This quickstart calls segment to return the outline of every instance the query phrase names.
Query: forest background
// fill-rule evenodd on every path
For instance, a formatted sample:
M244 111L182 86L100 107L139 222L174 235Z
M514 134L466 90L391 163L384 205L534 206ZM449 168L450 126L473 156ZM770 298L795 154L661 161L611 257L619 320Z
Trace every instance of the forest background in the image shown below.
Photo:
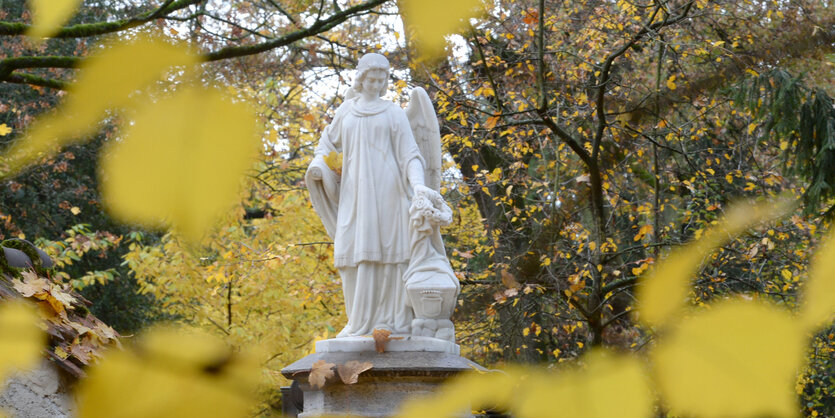
M53 279L68 283L93 302L93 312L127 336L157 322L171 320L198 326L238 348L260 343L269 351L264 360L265 400L257 414L270 414L278 405L279 370L311 350L313 341L335 335L344 321L339 278L332 266L330 242L307 199L302 177L321 132L342 99L358 57L369 51L386 53L393 66L389 98L404 104L412 87L424 87L432 97L440 119L446 160L444 195L455 212L455 223L444 230L448 255L464 289L454 318L464 356L491 367L514 363L546 364L553 369L599 345L644 356L655 343L656 333L635 313L637 281L676 246L704 236L737 200L789 197L798 203L784 216L723 243L705 259L686 298L692 306L704 306L734 296L766 301L798 312L812 257L830 226L835 178L835 54L835 6L827 1L529 1L459 2L481 10L452 36L447 51L435 43L470 10L451 12L450 26L431 34L418 11L404 28L399 9L409 10L407 1L158 1L83 1L70 21L47 42L33 43L24 36L32 19L23 0L0 0L0 147L9 155L39 117L69 98L65 89L80 76L76 70L107 36L127 42L148 29L193 46L203 63L189 82L221 89L235 100L252 103L260 119L258 163L248 167L238 203L211 232L198 240L117 221L102 201L98 161L123 137L118 128L129 116L108 112L94 134L43 156L18 173L0 166L0 239L27 237L60 262ZM807 362L793 387L797 408L809 416L835 416L835 327L811 330ZM148 101L159 103L159 91L185 89L182 76L162 77ZM191 108L174 108L187 126L196 126L204 115ZM423 11L441 10L443 2L423 1ZM429 13L434 25L444 25L442 16ZM155 179L153 163L142 175Z

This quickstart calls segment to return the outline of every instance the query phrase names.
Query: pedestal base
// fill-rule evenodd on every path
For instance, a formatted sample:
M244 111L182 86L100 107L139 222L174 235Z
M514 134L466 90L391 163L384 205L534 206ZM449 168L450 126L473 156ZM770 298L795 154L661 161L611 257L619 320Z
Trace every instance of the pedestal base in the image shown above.
M385 352L443 352L458 355L460 354L460 347L456 344L452 342L431 337L417 336L402 334L393 334L385 347ZM376 351L374 339L370 336L358 336L354 337L346 337L317 341L315 347L317 353L350 352L371 352Z
M449 378L464 371L485 369L473 362L448 352L414 351L403 351L378 353L371 351L357 352L318 352L301 359L282 370L282 374L289 379L295 380L303 391L303 401L304 409L298 416L303 417L313 417L323 415L347 415L371 417L394 416L403 403L416 397L428 395L437 390L439 385ZM359 375L357 384L345 385L338 378L330 380L321 388L315 388L308 383L308 377L312 364L320 360L338 365L351 361L372 362L373 368Z

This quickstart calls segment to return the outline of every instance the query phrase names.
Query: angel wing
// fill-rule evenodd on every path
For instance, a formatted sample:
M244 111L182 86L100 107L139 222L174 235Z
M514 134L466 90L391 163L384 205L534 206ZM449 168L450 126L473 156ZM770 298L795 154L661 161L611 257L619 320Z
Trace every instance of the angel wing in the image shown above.
M440 193L441 175L441 150L440 131L437 117L429 97L423 88L417 87L412 90L409 104L405 110L415 139L421 154L426 164L424 168L426 186Z

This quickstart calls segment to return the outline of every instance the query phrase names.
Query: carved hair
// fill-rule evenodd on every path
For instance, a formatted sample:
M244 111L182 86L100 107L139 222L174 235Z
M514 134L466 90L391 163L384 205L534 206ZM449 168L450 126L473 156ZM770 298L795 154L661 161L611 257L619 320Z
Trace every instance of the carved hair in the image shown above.
M387 90L388 84L388 74L390 66L388 61L385 56L375 53L369 53L362 56L359 61L356 70L356 75L352 89L358 94L362 94L362 83L369 72L376 70L382 71L386 73L384 84L379 93L379 96L383 96Z

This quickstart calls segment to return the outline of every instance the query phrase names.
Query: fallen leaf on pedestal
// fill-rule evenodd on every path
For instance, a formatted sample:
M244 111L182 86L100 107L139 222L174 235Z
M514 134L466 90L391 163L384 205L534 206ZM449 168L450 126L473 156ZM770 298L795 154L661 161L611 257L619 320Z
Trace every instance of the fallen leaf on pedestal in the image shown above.
M312 365L308 378L309 383L314 387L321 388L324 386L326 380L334 376L333 368L335 364L326 362L323 360L319 360Z
M359 374L360 374L372 368L373 364L369 362L350 361L345 364L337 366L337 371L341 380L345 384L353 384L357 383Z
M384 353L387 345L390 340L391 331L383 329L374 329L372 335L374 339L375 343L375 348L378 353Z

